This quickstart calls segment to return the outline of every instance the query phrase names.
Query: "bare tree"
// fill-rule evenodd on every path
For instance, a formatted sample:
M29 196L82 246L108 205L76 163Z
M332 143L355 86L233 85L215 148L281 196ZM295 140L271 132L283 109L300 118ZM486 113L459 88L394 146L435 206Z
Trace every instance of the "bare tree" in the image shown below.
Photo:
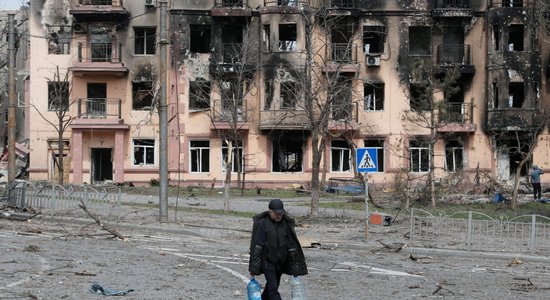
M54 128L57 134L57 149L50 149L52 152L55 165L57 167L58 175L57 181L59 185L64 185L64 176L65 172L64 163L64 139L63 137L68 127L75 117L70 112L69 108L75 102L70 100L71 90L71 86L69 79L69 73L65 72L63 75L60 71L58 66L51 79L47 79L48 85L48 110L55 113L56 118L54 122L44 114L40 109L33 105L33 107L38 113L44 121Z

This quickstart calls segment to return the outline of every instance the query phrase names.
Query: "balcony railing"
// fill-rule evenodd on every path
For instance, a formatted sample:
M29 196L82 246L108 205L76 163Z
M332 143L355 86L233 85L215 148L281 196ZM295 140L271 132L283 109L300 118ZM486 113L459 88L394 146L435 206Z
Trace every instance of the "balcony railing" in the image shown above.
M353 64L357 63L357 47L356 47L350 43L332 43L331 46L330 58L329 59L330 61L345 64Z
M78 101L78 118L95 119L104 119L108 118L121 119L121 99L105 98L79 98Z
M241 62L242 60L242 50L243 44L241 43L224 43L222 46L222 59L224 63L232 63Z
M331 0L330 2L331 8L341 8L345 9L350 8L354 8L354 0Z
M469 9L470 7L470 0L438 0L437 3L437 8L450 8L465 9Z
M450 64L467 65L471 65L471 46L462 44L463 45L438 45L437 50L437 64Z
M457 123L462 124L469 123L473 120L471 118L472 114L471 110L472 106L468 103L454 103L450 102L442 105L440 111L440 116L439 118L442 123Z
M79 0L79 4L81 5L100 6L123 6L123 0Z
M264 0L264 6L270 6L268 7L277 6L282 6L299 7L309 5L309 0Z
M217 7L240 7L247 6L247 0L216 0L215 4L216 4Z
M223 122L229 124L235 122L247 122L246 100L237 100L237 104L233 99L219 99L213 101L212 117L215 122Z
M81 63L120 63L120 55L122 47L121 44L111 43L78 43L78 61Z

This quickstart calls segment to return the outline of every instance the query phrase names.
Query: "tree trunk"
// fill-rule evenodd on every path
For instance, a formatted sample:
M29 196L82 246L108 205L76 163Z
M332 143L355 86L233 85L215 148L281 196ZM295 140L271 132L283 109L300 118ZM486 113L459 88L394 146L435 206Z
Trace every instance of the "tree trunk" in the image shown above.
M63 123L61 118L59 118L58 142L58 180L58 184L62 186L64 183L64 150L63 135L63 131L60 129L63 128Z
M230 210L229 200L231 187L231 182L232 160L232 141L227 140L226 142L228 148L226 162L226 166L225 170L226 174L224 182L224 212L229 212Z
M322 156L322 147L324 147L324 143L319 141L318 135L314 134L312 136L312 166L311 189L311 202L309 215L314 217L318 217L319 213L319 200L320 196L319 185L320 165Z

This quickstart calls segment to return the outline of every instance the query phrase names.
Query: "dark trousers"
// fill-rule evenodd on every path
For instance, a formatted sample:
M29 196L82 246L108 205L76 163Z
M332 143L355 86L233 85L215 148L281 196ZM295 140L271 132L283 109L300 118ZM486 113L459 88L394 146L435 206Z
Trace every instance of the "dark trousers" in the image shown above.
M278 291L279 286L281 277L283 273L281 268L278 268L270 262L264 261L263 269L266 280L266 284L264 290L262 294L262 300L281 300L281 297Z
M537 199L541 199L541 182L535 183L536 182L532 183L533 189L534 197L535 201Z

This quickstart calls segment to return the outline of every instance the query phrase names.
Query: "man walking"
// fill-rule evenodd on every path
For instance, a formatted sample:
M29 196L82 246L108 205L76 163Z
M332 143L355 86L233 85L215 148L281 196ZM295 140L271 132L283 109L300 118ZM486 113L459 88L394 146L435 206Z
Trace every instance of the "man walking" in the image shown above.
M541 191L542 193L540 179L541 174L543 174L542 170L539 169L537 165L533 165L532 167L532 171L530 173L531 182L533 187L534 199L535 201L541 199Z
M287 215L284 209L284 205L282 201L278 199L274 199L269 202L268 210L253 217L253 226L250 249L249 271L252 276L265 274L266 282L265 288L262 294L262 300L281 300L278 290L282 274L295 275L306 275L308 273L304 255L294 229L295 225L294 220Z

